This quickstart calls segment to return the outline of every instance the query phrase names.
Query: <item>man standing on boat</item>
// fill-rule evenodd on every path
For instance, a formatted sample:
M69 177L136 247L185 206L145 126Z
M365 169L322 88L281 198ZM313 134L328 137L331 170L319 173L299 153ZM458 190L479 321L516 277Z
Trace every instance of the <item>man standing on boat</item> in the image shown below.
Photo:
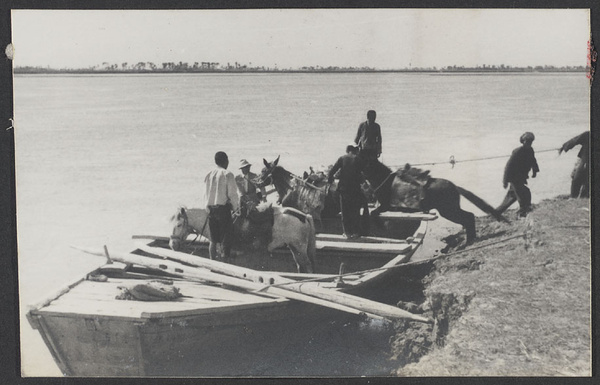
M497 213L501 214L517 200L520 206L518 213L518 217L525 217L531 209L531 192L527 186L527 182L529 171L532 170L532 178L535 178L537 173L540 172L532 145L535 138L534 134L530 132L526 132L519 138L522 145L514 150L506 165L503 180L503 187L509 189L502 203L496 209Z
M256 174L250 171L251 165L246 159L242 159L240 162L239 168L242 174L236 175L235 179L240 195L240 207L246 210L250 210L260 203L266 201L266 192L264 187L257 188L253 181L257 178Z
M239 209L239 198L234 176L231 172L227 170L229 164L228 155L220 150L214 157L217 168L207 174L205 178L206 196L206 207L209 213L208 219L208 223L211 235L209 250L210 258L214 260L217 256L217 244L221 245L223 259L227 261L230 257L231 246L233 234L233 225L232 212L237 213Z
M364 157L369 161L378 159L382 151L382 144L381 129L379 124L375 123L376 115L376 111L370 109L367 113L367 120L360 124L354 141L357 145L359 150L359 154Z
M571 175L572 180L570 196L574 198L583 197L589 197L589 155L590 135L590 131L586 131L581 134L574 137L563 144L559 150L559 156L563 151L566 152L578 145L581 145L580 151L577 155L578 158Z
M365 166L365 158L357 156L358 148L353 144L349 144L346 149L346 154L340 157L328 173L328 182L332 183L335 175L339 170L339 177L338 190L340 194L340 205L342 216L342 223L344 235L350 239L358 238L362 234L368 233L368 225L369 215L367 202L361 188L361 184L363 177L361 173ZM364 211L362 217L360 213L361 207Z

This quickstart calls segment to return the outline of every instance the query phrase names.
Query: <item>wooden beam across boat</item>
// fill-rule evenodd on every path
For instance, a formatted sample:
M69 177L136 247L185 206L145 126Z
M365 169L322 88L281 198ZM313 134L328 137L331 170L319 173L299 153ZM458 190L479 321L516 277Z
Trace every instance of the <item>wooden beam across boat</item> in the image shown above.
M349 239L345 236L340 234L336 234L318 233L316 236L317 243L319 241L333 241L353 243L384 243L405 244L408 242L403 239L387 238L383 237L367 236L361 236L357 238L353 239Z
M110 252L110 258L114 261L137 265L166 272L196 282L212 282L224 284L257 293L263 293L277 297L282 297L311 303L355 314L364 314L365 312L352 308L298 293L288 290L272 287L235 277L212 272L205 268L186 266L181 263L129 253L115 252ZM104 251L72 246L74 248L89 254L100 256L105 256ZM382 317L372 314L366 314L377 319Z
M385 253L387 254L392 253L401 254L413 248L410 244L387 243L367 243L351 242L329 241L317 241L316 246L317 250L339 250L357 252L380 253Z
M183 253L158 247L153 247L146 245L138 245L139 249L165 258L169 258L195 266L209 269L221 273L244 279L248 279L261 284L267 284L262 290L269 292L269 289L278 288L300 293L360 310L368 314L374 314L391 319L402 318L422 322L430 322L430 320L403 310L396 307L334 290L322 288L312 282L305 282L292 280L272 272L263 272L201 257L193 256Z
M429 221L434 220L438 218L438 216L434 214L424 213L410 213L395 211L387 211L379 214L378 217L382 219L403 220L412 220Z
M110 253L110 258L115 261L143 266L163 271L194 281L209 281L228 285L257 293L265 293L276 296L310 303L354 314L365 314L373 318L408 319L423 322L430 322L427 319L395 307L351 296L359 300L355 302L357 306L350 306L337 300L330 299L330 295L318 297L313 294L304 293L296 287L281 287L270 285L276 277L279 282L294 281L280 277L270 272L271 279L267 282L255 282L246 279L246 273L259 273L251 269L247 269L216 261L209 260L205 258L191 257L186 254L160 248L154 248L147 246L145 252L151 252L156 255L158 250L180 254L186 257L181 259L192 259L207 262L196 266L187 266L177 262L143 256L130 253ZM105 252L86 248L73 247L89 254L104 256ZM234 268L248 270L242 277L236 276L229 276ZM216 266L227 265L221 267L221 272ZM216 273L207 269L220 272Z

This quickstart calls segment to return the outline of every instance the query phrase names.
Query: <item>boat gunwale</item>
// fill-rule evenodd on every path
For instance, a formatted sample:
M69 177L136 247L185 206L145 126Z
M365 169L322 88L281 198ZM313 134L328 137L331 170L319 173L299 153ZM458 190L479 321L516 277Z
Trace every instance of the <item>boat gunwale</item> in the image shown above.
M388 274L390 270L410 260L412 256L421 245L426 234L428 225L426 220L421 220L419 227L415 231L411 241L406 244L411 247L404 252L398 255L379 268L371 269L372 271L363 275L359 271L348 273L348 279L343 286L338 287L323 285L322 287L328 289L342 292L349 291L356 291L363 285L383 277ZM97 272L106 266L115 265L113 264L106 264L96 268L63 287L44 299L32 305L28 306L27 317L31 325L34 329L38 328L34 320L30 319L30 315L50 314L58 316L77 315L83 315L82 313L70 312L53 312L49 310L44 310L54 301L67 294L75 287L83 282L88 280L88 276ZM106 317L115 319L119 317L126 319L149 319L162 318L158 312L153 313L147 313L147 317L134 317L110 315L86 314L87 316L96 317ZM149 240L148 245L155 241L168 241L169 237L140 235L133 235L131 239L138 240ZM300 282L305 279L303 273L292 273L272 271L282 276L291 278ZM319 278L333 280L341 276L339 274L322 274ZM196 315L202 315L204 310L197 309L195 314L190 313L191 316ZM174 312L184 317L187 310ZM306 279L314 279L314 275L307 273ZM278 301L284 303L291 300L283 298ZM230 307L234 309L245 304L237 304ZM249 305L257 305L262 304L259 302L253 302ZM192 244L205 242L192 241ZM273 298L273 302L278 302L276 298Z

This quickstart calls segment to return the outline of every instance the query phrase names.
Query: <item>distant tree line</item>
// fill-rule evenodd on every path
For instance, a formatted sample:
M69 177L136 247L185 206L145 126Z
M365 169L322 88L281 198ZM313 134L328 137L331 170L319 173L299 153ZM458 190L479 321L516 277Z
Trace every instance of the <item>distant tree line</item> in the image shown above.
M369 67L347 67L331 66L323 67L318 65L314 66L303 66L299 68L279 68L276 63L274 67L252 66L252 63L242 64L237 62L224 64L216 62L197 62L191 63L181 62L165 62L157 64L150 62L129 63L125 62L119 64L106 62L86 68L63 68L59 69L39 66L19 66L14 68L14 73L18 74L51 73L164 73L229 72L584 72L589 71L589 67L581 66L569 66L557 67L549 65L539 66L515 67L508 65L484 65L472 67L459 66L453 65L440 68L434 67L413 67L398 69L376 69Z

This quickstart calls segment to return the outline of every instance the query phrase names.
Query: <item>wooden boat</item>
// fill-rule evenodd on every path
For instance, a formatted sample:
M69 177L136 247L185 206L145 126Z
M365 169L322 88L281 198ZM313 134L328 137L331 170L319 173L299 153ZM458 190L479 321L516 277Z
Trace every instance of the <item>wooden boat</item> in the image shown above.
M33 328L38 330L62 372L68 376L270 376L279 356L295 343L304 339L320 325L326 325L331 319L354 319L366 316L386 318L403 317L426 322L424 318L372 300L379 293L393 290L393 282L422 242L427 230L427 221L436 217L428 214L383 213L368 237L351 240L342 238L339 220L324 221L323 226L327 231L317 235L317 259L314 274L299 274L288 251L278 250L270 256L261 251L243 251L234 260L235 265L208 260L206 240L190 240L182 252L176 253L168 249L168 237L133 236L138 246L132 253L120 253L106 249L88 252L101 254L118 261L101 267L29 309L27 317ZM157 279L169 279L184 297L169 301L128 301L116 299L122 288L147 283Z

